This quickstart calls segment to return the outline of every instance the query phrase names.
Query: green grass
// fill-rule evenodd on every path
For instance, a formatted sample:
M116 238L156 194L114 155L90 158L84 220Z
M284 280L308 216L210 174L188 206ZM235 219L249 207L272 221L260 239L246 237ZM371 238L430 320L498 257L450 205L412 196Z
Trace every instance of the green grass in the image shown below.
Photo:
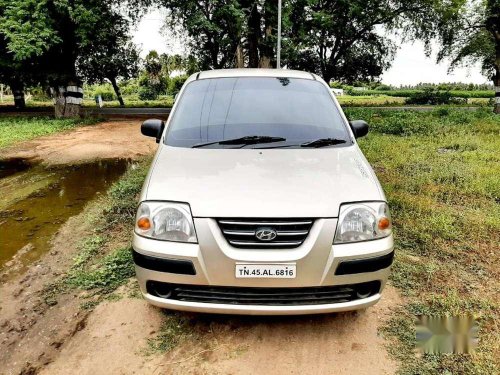
M106 256L98 263L94 269L79 270L70 274L66 281L68 285L85 290L93 290L97 289L102 293L108 294L125 283L128 279L134 275L134 266L131 257L131 250L128 246L114 251L110 254Z
M347 95L337 96L338 101L343 107L358 106L400 106L405 104L405 98L401 97L395 97L381 94L379 95L375 95L355 96Z
M406 98L402 96L385 95L383 91L378 94L366 95L348 95L338 96L337 98L339 102L344 108L351 107L384 107L405 106L409 106L406 102ZM451 108L465 106L471 106L492 107L491 98L468 98L467 101L463 101L463 103L450 105Z
M124 96L125 107L136 108L168 108L173 106L174 102L174 97L169 95L161 95L158 99L152 100L140 100L137 95L132 95L128 96ZM25 103L28 108L53 108L54 104L52 99L48 98L32 98ZM95 99L86 97L83 100L83 107L90 108L97 107ZM118 100L112 100L103 102L104 108L113 108L120 107ZM6 96L3 103L0 103L0 107L12 107L14 103L12 96Z
M1 117L0 119L0 148L11 146L19 142L30 140L34 138L54 133L72 129L78 126L95 124L101 120L95 118L73 119L57 119L41 117Z
M194 334L194 325L188 318L186 314L168 311L164 311L164 319L159 331L155 337L148 340L148 347L145 354L163 353L167 352L179 344L181 341Z
M432 112L419 112L381 111L362 109L350 109L345 112L352 119L366 119L371 125L371 131L366 138L360 140L360 146L375 170L384 188L390 205L394 223L396 258L391 277L393 283L406 298L408 304L395 313L383 331L392 341L390 351L402 364L400 373L405 374L487 374L498 373L500 353L498 338L500 334L498 324L500 318L498 296L499 281L500 205L500 117L487 110L472 112L447 109L438 109ZM421 313L431 315L473 314L477 317L480 327L480 343L474 355L440 355L417 357L414 352L414 316Z
M396 89L392 90L350 90L349 94L353 96L383 95L389 96L402 97L408 97L416 93L422 92L425 90L417 89ZM465 98L493 98L495 94L493 90L450 90L450 94L454 97ZM439 90L443 92L446 90Z

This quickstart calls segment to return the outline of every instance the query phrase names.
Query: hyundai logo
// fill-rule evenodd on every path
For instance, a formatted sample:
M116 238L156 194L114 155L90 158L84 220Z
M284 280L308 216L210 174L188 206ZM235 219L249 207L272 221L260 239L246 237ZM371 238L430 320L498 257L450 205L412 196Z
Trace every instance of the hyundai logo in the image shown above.
M277 236L277 232L273 229L269 228L258 228L255 234L255 237L261 241L270 241L274 240Z

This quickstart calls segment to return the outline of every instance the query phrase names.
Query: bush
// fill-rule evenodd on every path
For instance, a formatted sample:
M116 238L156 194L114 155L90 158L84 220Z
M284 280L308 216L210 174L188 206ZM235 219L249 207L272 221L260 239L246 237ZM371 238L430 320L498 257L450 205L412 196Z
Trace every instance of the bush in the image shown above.
M115 100L115 95L113 90L110 86L106 85L101 85L96 88L93 93L93 97L100 95L103 101L111 101Z
M177 76L170 79L168 85L168 93L171 95L175 96L180 90L187 79L189 77L186 75L179 75L181 76Z
M377 91L390 91L391 89L392 88L388 85L382 84L377 87L376 88Z
M442 104L448 104L452 103L452 96L450 91L439 91L433 88L427 88L420 92L416 92L410 95L405 101L406 104L435 105Z
M138 79L132 79L122 82L120 86L122 94L128 96L132 95L136 95L139 91L139 84Z
M162 76L153 76L147 73L141 75L138 82L139 86L138 95L140 100L157 100L158 96L166 93L168 82L166 78Z
M155 100L157 99L159 94L158 93L153 87L149 86L141 86L139 89L139 93L138 95L140 100Z

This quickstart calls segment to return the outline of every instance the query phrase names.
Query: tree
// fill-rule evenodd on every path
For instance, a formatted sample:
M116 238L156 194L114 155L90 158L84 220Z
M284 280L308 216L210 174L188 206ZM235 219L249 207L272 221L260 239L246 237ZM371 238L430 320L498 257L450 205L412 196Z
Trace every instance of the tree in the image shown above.
M191 51L197 58L202 69L218 69L234 66L236 50L240 42L242 28L241 24L244 14L237 0L161 0L160 3L168 9L167 25L172 32L178 31L180 25L189 35L188 46Z
M5 38L0 35L0 82L7 83L13 92L15 108L20 109L25 108L24 89L24 81L20 75L21 73L21 67L19 63L15 62L7 49L7 44Z
M391 63L395 48L391 41L377 32L380 28L397 29L418 19L424 22L429 18L429 4L436 0L415 0L411 2L403 0L351 0L347 1L329 0L288 0L283 3L282 23L283 27L283 64L289 67L311 71L319 74L327 81L333 79L349 82L378 77ZM181 25L190 38L190 50L200 61L201 68L208 69L231 67L271 67L276 66L277 0L160 0L169 12L167 23L173 31Z
M160 4L166 7L169 12L166 23L170 30L175 33L179 30L179 24L188 35L188 46L192 55L198 60L201 69L215 69L246 66L254 68L261 67L272 67L275 63L275 53L277 18L277 0L160 0Z
M450 2L441 0L436 3L434 9L435 18L429 26L416 35L426 40L430 52L430 43L435 37L440 45L437 60L441 61L446 58L451 58L450 70L462 65L480 63L484 75L493 81L496 93L494 111L500 114L500 0L454 0Z
M139 52L136 46L132 43L128 34L129 25L127 20L120 15L114 14L105 20L106 24L101 24L100 27L103 32L99 34L99 38L92 43L85 46L81 52L81 56L77 61L77 71L80 77L84 78L86 82L91 84L97 82L102 83L107 79L112 85L121 107L125 105L117 80L122 79L126 80L137 76L139 69Z
M93 48L94 43L100 43L107 32L101 25L109 25L109 19L119 19L120 15L118 7L123 3L118 0L48 0L0 0L0 8L2 12L0 16L0 34L6 40L7 50L12 56L13 60L23 64L28 61L37 60L38 74L43 75L46 85L52 87L57 99L55 109L57 115L78 115L80 107L79 103L83 94L80 87L82 78L77 72L77 61L87 51L94 51L99 48ZM130 16L140 15L137 11L143 3L139 0L130 0L123 9L128 9Z
M162 72L163 68L162 64L162 60L156 50L151 50L145 58L143 63L144 67L144 70L141 74L139 81L139 98L142 100L152 100L157 99L158 96L166 92L168 84L167 77Z
M22 62L14 60L14 54L8 50L8 41L4 35L0 34L0 82L5 83L9 86L13 94L15 108L20 109L25 108L24 88L26 83L33 83L33 74L34 72L33 67L36 63L33 61L28 61ZM4 8L0 7L0 18L2 17Z
M390 66L396 49L393 43L381 33L381 28L387 31L416 25L416 19L424 24L432 12L428 5L434 0L416 0L412 1L398 0L393 1L379 0L351 0L347 1L327 0L290 0L289 18L290 26L285 32L285 40L284 59L290 67L303 69L307 67L312 71L320 75L328 82L332 79L348 83L358 80L374 79Z

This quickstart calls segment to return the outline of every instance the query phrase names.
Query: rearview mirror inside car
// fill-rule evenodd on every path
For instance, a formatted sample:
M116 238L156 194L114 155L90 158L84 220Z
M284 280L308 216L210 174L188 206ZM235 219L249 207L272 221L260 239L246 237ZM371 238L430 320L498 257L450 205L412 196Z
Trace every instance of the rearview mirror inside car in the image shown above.
M156 142L159 143L164 127L164 123L162 120L158 119L149 119L145 121L144 121L141 126L141 132L143 135L156 138Z
M354 134L355 138L359 138L364 136L368 133L369 127L368 123L366 121L362 120L352 120L354 121L350 121L350 126Z

